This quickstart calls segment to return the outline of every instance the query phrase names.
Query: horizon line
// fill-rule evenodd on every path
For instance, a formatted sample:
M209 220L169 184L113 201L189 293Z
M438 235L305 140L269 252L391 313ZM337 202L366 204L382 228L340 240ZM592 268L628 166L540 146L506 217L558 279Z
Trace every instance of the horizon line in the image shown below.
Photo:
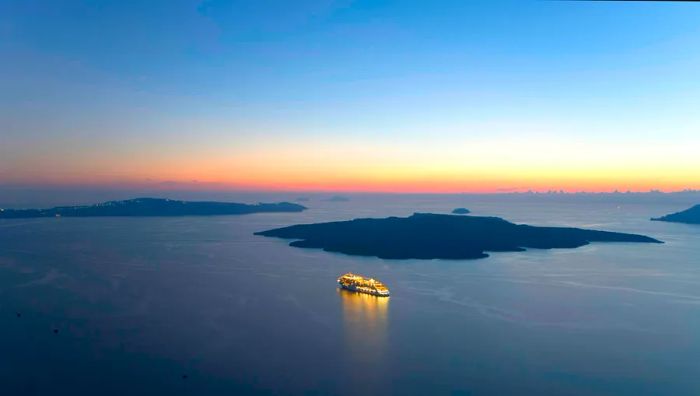
M504 195L527 194L571 195L580 194L665 194L700 193L700 188L663 189L659 188L637 189L610 189L592 190L588 189L576 190L561 188L552 188L542 189L522 187L496 189L451 191L447 190L406 190L402 191L394 189L338 189L266 188L225 185L221 183L194 183L164 182L137 184L94 184L90 183L60 184L49 183L45 184L6 183L0 182L0 189L23 190L36 190L115 191L132 192L140 190L146 192L183 192L254 193L287 194L369 194L424 195Z

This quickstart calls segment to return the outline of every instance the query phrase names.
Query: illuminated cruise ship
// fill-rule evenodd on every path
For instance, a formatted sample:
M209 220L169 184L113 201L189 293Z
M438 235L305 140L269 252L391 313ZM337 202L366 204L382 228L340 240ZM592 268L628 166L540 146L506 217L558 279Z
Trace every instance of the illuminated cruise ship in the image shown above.
M370 278L366 278L360 275L349 273L347 273L339 277L337 281L341 288L357 292L369 294L376 296L388 297L390 294L389 290L384 284L377 280Z

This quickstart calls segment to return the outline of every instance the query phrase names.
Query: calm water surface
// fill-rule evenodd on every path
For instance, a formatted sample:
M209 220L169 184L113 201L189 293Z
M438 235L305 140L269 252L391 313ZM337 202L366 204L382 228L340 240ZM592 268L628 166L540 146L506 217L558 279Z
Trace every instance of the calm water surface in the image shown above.
M499 394L608 395L700 395L700 226L649 222L648 218L686 208L695 202L628 202L618 199L451 196L353 196L349 202L329 202L314 198L305 203L311 210L296 214L169 218L28 219L0 221L0 394L68 395L239 394L340 394L488 395ZM640 233L661 239L667 244L596 244L577 249L492 254L490 258L473 261L395 261L351 256L287 247L288 241L254 236L253 232L290 224L391 215L408 215L417 211L445 213L464 205L478 215L494 215L529 224L575 226ZM348 270L377 277L390 286L393 297L382 299L338 291L334 279Z

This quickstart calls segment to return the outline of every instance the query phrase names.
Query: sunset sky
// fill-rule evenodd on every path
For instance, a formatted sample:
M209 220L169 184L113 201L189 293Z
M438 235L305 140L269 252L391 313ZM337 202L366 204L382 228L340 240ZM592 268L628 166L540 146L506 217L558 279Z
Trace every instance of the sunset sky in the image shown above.
M568 191L665 190L700 189L700 3L513 1L90 1L42 2L8 0L0 3L0 185L177 186L187 188L266 190L428 192L493 192L560 189Z

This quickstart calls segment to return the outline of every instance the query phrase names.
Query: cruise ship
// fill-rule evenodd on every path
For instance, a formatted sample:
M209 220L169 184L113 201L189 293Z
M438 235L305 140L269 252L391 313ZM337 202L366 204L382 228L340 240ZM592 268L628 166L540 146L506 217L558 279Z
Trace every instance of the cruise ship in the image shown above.
M351 273L347 273L336 279L341 288L357 292L364 293L376 296L387 297L390 295L389 290L384 284L377 280L370 278L366 278L360 275Z

